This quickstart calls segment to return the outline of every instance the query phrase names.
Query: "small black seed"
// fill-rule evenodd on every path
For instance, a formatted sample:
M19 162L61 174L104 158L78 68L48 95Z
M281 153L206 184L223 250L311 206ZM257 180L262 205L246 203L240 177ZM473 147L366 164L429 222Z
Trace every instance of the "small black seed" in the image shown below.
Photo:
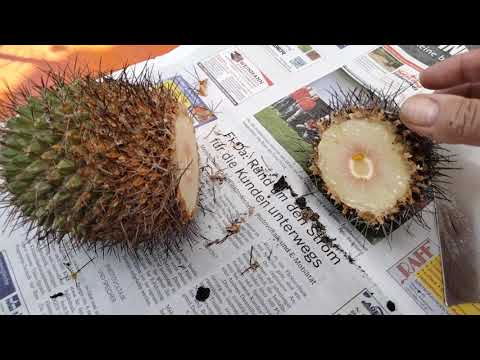
M391 301L389 300L386 305L388 310L392 312L393 312L397 309L396 308L395 304Z
M195 297L197 301L203 302L206 300L207 300L210 295L210 290L211 289L200 286L197 290L196 297Z
M52 299L54 299L58 297L64 296L64 293L60 292L55 294L54 294L49 297Z
M299 207L302 211L306 206L306 201L305 197L302 196L298 198L295 201L295 202Z

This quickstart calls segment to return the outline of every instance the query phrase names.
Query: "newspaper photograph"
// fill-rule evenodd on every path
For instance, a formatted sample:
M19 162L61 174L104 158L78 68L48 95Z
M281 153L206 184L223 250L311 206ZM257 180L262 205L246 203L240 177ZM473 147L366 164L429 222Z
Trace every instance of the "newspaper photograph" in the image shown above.
M299 71L321 59L327 59L331 56L336 55L343 49L350 45L268 45L264 47L268 53L272 56L286 69L291 72Z
M396 89L401 89L397 99L400 104L408 97L419 93L426 93L431 92L427 89L423 88L419 81L419 72L436 63L458 54L464 53L472 49L479 48L479 45L384 45L358 58L350 64L346 65L344 69L353 77L364 85L372 87L379 90L383 90L387 88Z
M210 108L203 100L207 95L207 78L195 81L196 86L193 86L184 79L180 74L171 78L164 80L163 83L173 89L176 95L192 116L194 122L194 126L197 127L201 126L216 120L218 119L213 110L209 110Z
M267 61L261 61L266 46L249 47L248 58L242 46L227 46L211 56L201 49L182 60L182 66L152 66L162 75L159 81L170 87L192 117L199 154L200 196L192 230L167 250L138 251L134 255L114 249L77 249L65 241L50 244L28 240L29 226L7 228L0 236L0 315L49 314L149 314L153 315L244 314L273 315L329 314L333 315L480 314L480 303L446 307L443 297L440 251L432 201L422 203L424 226L420 226L409 216L391 225L389 236L378 236L369 232L368 226L347 218L335 202L325 194L310 174L309 164L318 135L319 122L327 119L332 110L332 101L348 101L345 94L364 88L381 90L407 86L407 90L398 93L398 102L420 90L417 72L435 62L478 45L446 46L441 45L381 46L354 59L342 62L332 71L315 69L320 58L333 56L354 45L274 45L275 57L290 71L274 72L271 80ZM262 91L263 101L259 104L244 101L257 98ZM0 221L7 222L9 215L3 211ZM132 65L133 72L142 70Z

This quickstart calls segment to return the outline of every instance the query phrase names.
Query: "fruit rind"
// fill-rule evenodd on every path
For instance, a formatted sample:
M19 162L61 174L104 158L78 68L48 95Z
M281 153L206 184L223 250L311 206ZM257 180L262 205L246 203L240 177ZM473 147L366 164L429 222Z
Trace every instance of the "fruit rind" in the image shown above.
M424 228L429 228L423 217L423 211L434 197L448 201L449 196L442 184L446 181L447 173L455 162L454 155L429 139L412 132L400 122L399 107L395 100L401 89L397 91L378 92L369 88L361 87L350 90L334 90L330 101L328 114L316 122L317 135L310 143L313 149L307 168L311 178L325 198L342 213L346 220L372 242L388 236L404 223L411 220ZM319 157L319 145L322 140L322 135L334 124L340 124L353 120L383 123L390 134L395 134L394 143L401 158L406 170L405 174L410 173L409 190L400 197L394 206L389 206L380 212L366 212L348 205L335 190L334 186L330 186L324 181L322 172L318 165ZM352 150L346 163L356 157L356 153ZM366 178L371 179L370 172ZM350 168L348 172L352 176Z
M0 158L3 204L10 209L9 222L28 225L30 229L30 237L49 242L58 242L68 237L73 245L104 249L116 246L131 250L162 247L187 230L195 217L200 183L198 166L199 156L192 119L171 86L152 83L148 73L129 81L125 71L115 79L107 74L71 73L68 82L63 72L48 72L48 77L54 81L48 88L41 83L35 96L25 93L19 99L12 96L12 102L1 111L7 119L1 135ZM189 148L187 160L191 160L187 171L179 156L178 143ZM190 177L189 187L178 185L187 179L186 174ZM175 131L179 123L183 124L181 131Z

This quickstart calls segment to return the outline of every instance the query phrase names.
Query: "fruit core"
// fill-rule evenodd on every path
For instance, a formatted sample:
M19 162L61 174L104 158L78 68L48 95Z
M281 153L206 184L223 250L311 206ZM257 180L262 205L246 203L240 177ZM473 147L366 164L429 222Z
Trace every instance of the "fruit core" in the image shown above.
M368 180L372 178L374 172L374 168L373 163L365 154L361 153L355 153L349 161L349 168L351 173L354 178L361 180Z

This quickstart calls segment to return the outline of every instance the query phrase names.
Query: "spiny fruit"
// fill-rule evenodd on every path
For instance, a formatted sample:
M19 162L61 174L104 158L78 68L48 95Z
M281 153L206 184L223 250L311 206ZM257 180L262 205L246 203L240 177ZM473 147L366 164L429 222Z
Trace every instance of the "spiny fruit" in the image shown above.
M165 244L188 227L196 213L199 189L199 160L193 123L186 109L178 99L172 86L152 83L151 74L145 71L133 79L127 75L126 69L118 76L74 70L63 73L49 69L48 76L53 82L48 86L43 82L34 86L35 95L23 90L21 94L11 95L8 105L4 107L5 126L1 129L0 166L2 201L4 206L10 209L9 220L19 226L27 226L32 237L48 243L69 239L73 245L107 249L119 246L123 249L136 250L143 246L151 249Z
M447 153L428 139L418 136L407 129L399 119L399 108L395 101L396 93L377 93L370 89L361 88L339 94L334 92L330 114L317 123L318 137L314 144L314 150L310 165L310 171L318 185L330 201L356 226L368 237L385 237L406 221L412 218L422 225L426 225L422 216L422 210L434 195L443 198L447 197L440 184L446 175L441 172L452 161Z

